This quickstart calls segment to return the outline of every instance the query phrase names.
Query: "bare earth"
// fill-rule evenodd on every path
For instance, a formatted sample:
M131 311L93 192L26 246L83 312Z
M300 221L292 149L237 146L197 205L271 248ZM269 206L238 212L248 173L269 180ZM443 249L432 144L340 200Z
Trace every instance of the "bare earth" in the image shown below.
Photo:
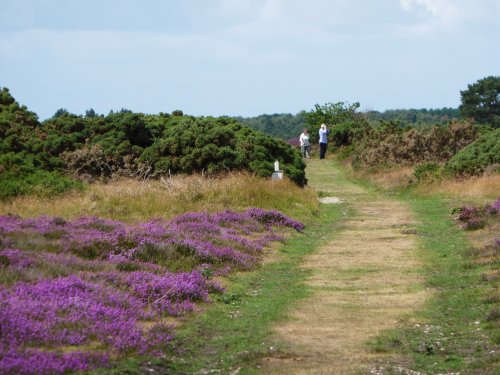
M341 198L346 212L346 218L341 228L332 228L332 234L325 234L325 244L318 251L307 258L302 267L311 270L311 276L306 282L314 290L311 297L303 301L289 314L290 318L275 328L275 339L286 344L287 350L264 360L262 374L355 374L366 373L384 359L382 354L371 352L366 345L367 340L375 337L384 329L396 327L399 320L407 313L419 307L427 297L427 291L421 287L421 279L418 274L419 263L416 253L416 239L410 210L405 204L378 193L370 192L341 179L335 170L320 161L310 160L308 164L308 177L313 188Z

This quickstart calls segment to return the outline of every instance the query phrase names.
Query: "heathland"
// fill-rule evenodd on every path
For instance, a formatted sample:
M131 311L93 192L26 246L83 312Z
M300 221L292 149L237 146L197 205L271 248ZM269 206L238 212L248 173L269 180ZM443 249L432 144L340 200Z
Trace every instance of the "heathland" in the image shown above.
M2 88L0 104L0 373L49 374L80 372L128 374L360 373L383 374L494 374L499 364L500 196L500 135L496 117L481 117L482 124L469 117L430 125L409 126L395 121L374 122L358 111L359 104L329 103L302 114L314 142L319 124L328 123L330 142L326 160L319 160L314 145L311 159L304 159L293 138L287 143L247 128L236 119L193 117L176 110L173 114L145 115L124 110L104 116L90 111L81 117L62 110L43 122ZM270 179L276 159L285 175L283 180Z

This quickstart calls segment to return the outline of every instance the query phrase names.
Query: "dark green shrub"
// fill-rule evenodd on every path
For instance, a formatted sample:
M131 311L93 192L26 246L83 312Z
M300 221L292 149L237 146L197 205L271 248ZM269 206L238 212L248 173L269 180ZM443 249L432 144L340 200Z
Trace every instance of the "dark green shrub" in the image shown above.
M189 174L203 171L210 174L216 174L239 170L248 170L261 177L269 177L274 169L274 161L278 160L286 176L301 186L305 184L305 166L299 152L283 141L275 140L268 136L245 127L230 118L197 118L185 116L172 118L168 123L161 138L156 140L153 145L145 150L139 161L153 166L155 175L169 173L185 173Z
M498 172L500 171L500 127L483 135L474 142L462 150L454 156L446 163L445 168L446 172L456 176L460 176L479 175L489 169Z
M179 110L172 114L146 115L125 110L104 116L93 113L89 116L77 116L62 109L52 118L40 124L35 114L20 106L10 95L6 88L0 91L0 153L9 155L0 164L1 174L2 198L23 194L59 192L79 184L61 175L63 171L80 179L91 180L98 178L110 178L117 175L145 178L166 173L198 173L219 174L231 171L247 170L263 177L270 177L274 169L274 161L278 160L286 176L302 187L305 183L305 165L299 153L289 145L246 127L229 118L194 117L185 115ZM22 155L13 162L14 155Z
M36 167L32 156L25 154L6 153L0 156L0 199L8 199L19 195L28 194L35 194L41 196L48 196L62 193L71 189L80 188L84 186L79 182L71 179L58 172L42 170Z
M338 124L334 126L330 129L330 133L329 138L334 147L350 146L358 133L360 132L363 126L366 126L365 122L361 119L351 121Z

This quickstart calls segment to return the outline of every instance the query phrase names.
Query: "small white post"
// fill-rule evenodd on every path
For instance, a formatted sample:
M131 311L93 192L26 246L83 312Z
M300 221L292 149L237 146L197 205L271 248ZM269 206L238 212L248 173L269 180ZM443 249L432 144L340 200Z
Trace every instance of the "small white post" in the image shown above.
M283 171L279 169L279 161L276 160L274 163L274 171L272 174L272 180L282 180L283 178Z

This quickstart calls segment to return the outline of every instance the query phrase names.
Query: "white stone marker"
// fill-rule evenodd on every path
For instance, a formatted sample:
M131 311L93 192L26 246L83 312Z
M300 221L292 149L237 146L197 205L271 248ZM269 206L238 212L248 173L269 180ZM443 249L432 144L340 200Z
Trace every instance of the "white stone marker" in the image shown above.
M279 161L276 160L274 163L274 171L272 174L272 180L282 180L283 178L283 170L282 172L279 168Z

